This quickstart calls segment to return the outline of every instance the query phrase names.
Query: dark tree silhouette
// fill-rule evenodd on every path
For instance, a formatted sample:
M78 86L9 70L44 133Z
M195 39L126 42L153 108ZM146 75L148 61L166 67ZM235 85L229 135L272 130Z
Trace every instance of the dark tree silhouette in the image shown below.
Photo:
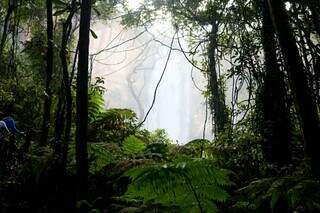
M69 73L67 58L67 44L68 44L72 28L72 20L74 15L76 11L76 2L77 1L73 0L71 6L71 10L66 20L63 24L63 28L61 45L60 58L62 66L63 74L63 83L65 92L66 108L66 122L65 133L62 145L62 160L63 168L65 168L67 162L68 144L70 139L70 135L72 122L72 97L70 80ZM62 115L64 114L63 112Z
M78 180L77 195L77 200L82 200L86 198L88 190L88 168L87 145L87 140L88 118L88 68L89 46L90 23L91 17L91 0L82 0L81 9L80 23L79 40L79 58L78 62L77 85L77 93L76 104L77 110L76 117L76 151L77 173Z
M2 33L0 43L0 66L3 61L2 60L3 52L6 42L8 34L8 30L9 24L11 17L11 16L14 12L14 11L17 7L17 0L12 0L14 1L7 1L8 3L6 14L3 25L2 29Z
M295 97L298 115L301 122L305 144L305 151L306 157L310 159L311 167L314 174L320 177L320 157L319 153L320 147L320 131L318 110L313 97L311 88L309 87L306 76L305 68L297 47L295 38L291 27L289 23L289 19L283 1L275 0L268 0L271 15L274 27L277 33L282 51L284 55L287 66L290 84L292 90Z
M285 99L286 93L285 88L284 75L280 69L277 59L277 55L275 34L270 16L267 0L263 0L261 5L262 19L262 25L261 37L264 51L265 63L265 67L264 84L261 90L261 108L263 116L262 127L262 134L264 138L263 146L266 159L269 163L275 163L279 165L284 165L290 162L290 123Z
M52 0L47 0L46 2L47 14L47 48L46 63L47 61L46 68L46 72L45 93L45 97L43 115L42 129L40 143L41 145L45 145L47 144L48 136L50 125L50 121L51 115L50 117L51 110L52 94L50 86L52 78L53 70L53 39L53 17Z

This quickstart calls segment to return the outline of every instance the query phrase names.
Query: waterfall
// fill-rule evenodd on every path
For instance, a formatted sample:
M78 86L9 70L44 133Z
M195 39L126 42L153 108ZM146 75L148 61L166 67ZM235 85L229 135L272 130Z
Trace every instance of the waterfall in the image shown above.
M91 54L99 52L94 58L93 65L93 76L105 77L105 85L106 90L105 99L107 108L128 108L133 109L141 120L150 107L153 97L155 88L160 76L163 71L169 50L171 36L157 37L162 43L154 41L154 37L148 32L144 32L143 29L124 29L119 22L114 21L110 23L97 22L92 28L99 38L96 39L92 38L90 50ZM154 106L143 127L151 131L160 128L166 129L171 139L180 143L185 143L196 138L202 138L203 125L205 118L205 101L200 91L194 87L191 77L191 66L180 51L173 50L164 77L159 87ZM201 73L194 71L194 79L203 89L205 86L205 81ZM210 131L211 127L207 126L207 136L210 136ZM176 41L173 48L179 48Z

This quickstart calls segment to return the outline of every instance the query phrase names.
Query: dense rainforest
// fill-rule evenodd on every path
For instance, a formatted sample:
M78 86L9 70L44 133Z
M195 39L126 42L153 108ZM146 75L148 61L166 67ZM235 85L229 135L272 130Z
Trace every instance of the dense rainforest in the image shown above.
M130 1L121 0L0 0L0 213L77 212L83 213L134 212L212 212L249 213L320 212L320 0L143 0L134 8L128 6ZM166 63L154 89L154 97L150 107L141 119L132 109L106 108L104 94L108 88L103 77L94 77L92 73L96 56L103 51L90 54L90 41L105 36L95 32L92 27L95 22L107 22L117 19L124 28L149 30L156 21L165 19L172 31L166 42L157 41L167 48ZM175 143L163 129L152 131L145 129L144 124L154 105L173 50L181 52L192 67L206 79L206 86L202 93L210 118L205 121L212 124L210 137L204 133L202 137L183 144ZM239 98L240 90L245 90L246 99Z

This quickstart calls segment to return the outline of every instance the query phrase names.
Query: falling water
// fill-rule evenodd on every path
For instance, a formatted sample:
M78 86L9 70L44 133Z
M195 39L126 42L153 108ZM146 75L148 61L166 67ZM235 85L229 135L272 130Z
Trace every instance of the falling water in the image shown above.
M104 49L107 50L101 52L93 58L93 76L105 77L105 87L107 91L105 95L106 108L129 108L134 110L141 121L152 104L155 88L164 69L169 51L170 42L172 38L158 34L156 36L161 42L154 41L153 37L158 31L155 29L145 33L143 29L125 29L117 22L114 21L110 23L96 23L92 28L99 37L96 39L92 38L91 43L91 54L96 53ZM165 129L173 140L181 143L185 143L196 138L202 138L203 125L205 120L205 106L204 99L200 91L196 89L191 77L191 66L181 52L174 50L172 53L165 73L157 92L155 104L145 123L144 127L150 130L161 128ZM197 70L193 72L195 81L203 88L205 87L205 81L202 76ZM207 127L207 136L210 137L210 127ZM173 47L178 48L177 42L174 42Z

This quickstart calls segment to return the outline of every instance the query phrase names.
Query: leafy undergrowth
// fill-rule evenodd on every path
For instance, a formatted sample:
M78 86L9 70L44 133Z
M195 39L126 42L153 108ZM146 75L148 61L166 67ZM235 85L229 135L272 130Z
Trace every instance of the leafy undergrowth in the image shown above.
M284 177L265 178L254 181L247 186L238 190L239 196L234 208L238 209L238 211L242 210L241 212L288 212L320 212L320 206L319 202L320 198L320 181L309 177L297 176L286 176Z
M125 199L142 199L145 205L159 205L169 207L175 207L177 212L217 212L218 208L216 204L226 202L229 196L225 189L233 184L229 177L230 172L213 166L212 162L204 159L184 159L175 160L175 161L171 163L149 165L132 169L125 173L125 175L130 177L132 181L126 193L123 197Z
M18 147L9 141L1 143L0 182L0 212L8 213L15 212L62 212L66 210L72 212L76 211L75 206L80 212L115 213L152 213L156 212L163 213L167 212L182 213L210 213L219 212L242 213L259 212L263 213L276 212L320 212L320 182L308 175L308 171L293 165L283 168L278 168L266 163L261 152L260 137L249 130L234 131L232 140L228 139L228 134L220 135L218 140L211 141L200 139L195 139L184 145L173 144L164 130L157 130L153 132L136 128L137 122L134 111L126 110L111 109L97 114L90 125L90 143L88 143L89 177L89 183L90 191L87 199L76 203L74 199L76 195L76 157L74 141L69 144L68 160L66 170L63 170L59 156L55 154L54 146L39 147L34 141L27 150L22 142Z

